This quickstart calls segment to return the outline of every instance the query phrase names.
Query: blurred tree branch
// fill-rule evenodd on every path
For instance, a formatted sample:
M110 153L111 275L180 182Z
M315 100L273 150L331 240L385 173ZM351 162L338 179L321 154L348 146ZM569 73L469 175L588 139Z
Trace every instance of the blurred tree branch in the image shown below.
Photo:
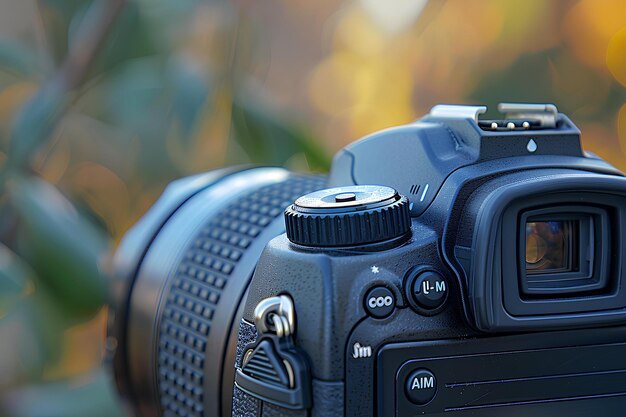
M77 40L71 45L67 59L55 75L51 81L59 84L65 92L69 92L73 91L80 87L85 80L90 68L127 1L125 0L100 0L92 4L87 17L83 20Z
M91 66L127 1L123 0L101 0L92 3L86 16L81 23L76 39L70 46L67 58L60 68L47 79L39 90L23 107L12 132L10 150L8 162L5 166L5 170L16 170L27 169L33 156L41 145L52 136L71 101L71 94L77 90L85 81ZM6 179L6 172L4 172L3 182Z

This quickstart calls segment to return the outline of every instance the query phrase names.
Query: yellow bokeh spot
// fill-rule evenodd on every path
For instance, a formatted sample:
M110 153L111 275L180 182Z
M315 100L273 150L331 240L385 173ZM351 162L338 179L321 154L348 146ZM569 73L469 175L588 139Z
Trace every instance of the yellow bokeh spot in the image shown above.
M15 111L19 109L22 104L35 93L37 89L37 84L30 82L20 82L9 85L0 92L0 123L6 125L8 121L13 119L15 115Z
M579 59L586 64L593 67L604 69L606 65L606 53L609 42L616 32L626 25L626 2L621 0L582 0L573 7L568 14L565 21L564 31L572 52Z
M105 166L94 162L84 162L72 168L69 174L72 188L91 209L95 213L107 221L107 225L113 234L120 234L131 226L127 221L127 215L131 207L131 191L121 178L114 172Z
M366 15L361 10L357 9L346 14L343 18L341 23L337 28L335 35L335 42L339 48L342 46L356 53L363 55L368 55L382 52L390 38L386 38L380 29L373 25Z
M367 58L344 52L334 54L320 64L312 74L309 85L309 95L314 106L321 112L331 117L348 120L353 135L358 136L386 127L407 122L414 118L411 102L411 96L413 88L411 73L408 67L393 64L392 62L374 57Z
M618 81L624 86L626 86L626 25L612 37L608 47L606 59L609 69L617 81Z
M350 112L351 108L355 105L357 92L355 90L357 82L357 77L354 73L358 67L354 57L347 54L335 54L322 61L315 69L311 76L309 86L309 92L313 105L321 112L328 115L340 116L344 116Z

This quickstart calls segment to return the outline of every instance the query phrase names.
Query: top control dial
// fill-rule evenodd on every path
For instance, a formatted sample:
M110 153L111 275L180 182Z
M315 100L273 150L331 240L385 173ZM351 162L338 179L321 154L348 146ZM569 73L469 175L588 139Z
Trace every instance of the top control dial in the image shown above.
M389 240L399 237L409 232L411 224L408 198L400 195L392 187L361 185L357 186L338 187L317 191L298 198L294 204L287 208L285 215L287 236L291 242L306 246L327 247L357 246Z

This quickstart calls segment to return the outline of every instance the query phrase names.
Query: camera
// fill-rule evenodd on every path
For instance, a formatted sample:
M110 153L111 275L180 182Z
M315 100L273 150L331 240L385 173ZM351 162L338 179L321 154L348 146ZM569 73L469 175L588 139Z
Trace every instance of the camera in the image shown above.
M336 154L328 177L292 173L280 168L228 168L173 182L143 219L127 234L116 255L116 305L112 307L108 343L118 387L139 416L310 416L314 417L435 416L623 416L626 403L626 180L620 170L582 149L579 129L552 104L500 104L501 119L484 120L485 106L438 105L417 122L375 133L348 146Z

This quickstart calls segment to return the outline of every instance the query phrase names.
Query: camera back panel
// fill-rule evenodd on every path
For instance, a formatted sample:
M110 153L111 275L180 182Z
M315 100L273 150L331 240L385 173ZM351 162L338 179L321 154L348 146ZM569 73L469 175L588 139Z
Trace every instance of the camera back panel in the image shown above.
M390 344L381 349L378 356L377 396L379 416L396 415L400 417L417 415L491 417L526 415L545 416L591 416L601 412L603 416L614 417L623 416L626 405L626 339L625 328L547 333L466 340L454 340L430 342Z

